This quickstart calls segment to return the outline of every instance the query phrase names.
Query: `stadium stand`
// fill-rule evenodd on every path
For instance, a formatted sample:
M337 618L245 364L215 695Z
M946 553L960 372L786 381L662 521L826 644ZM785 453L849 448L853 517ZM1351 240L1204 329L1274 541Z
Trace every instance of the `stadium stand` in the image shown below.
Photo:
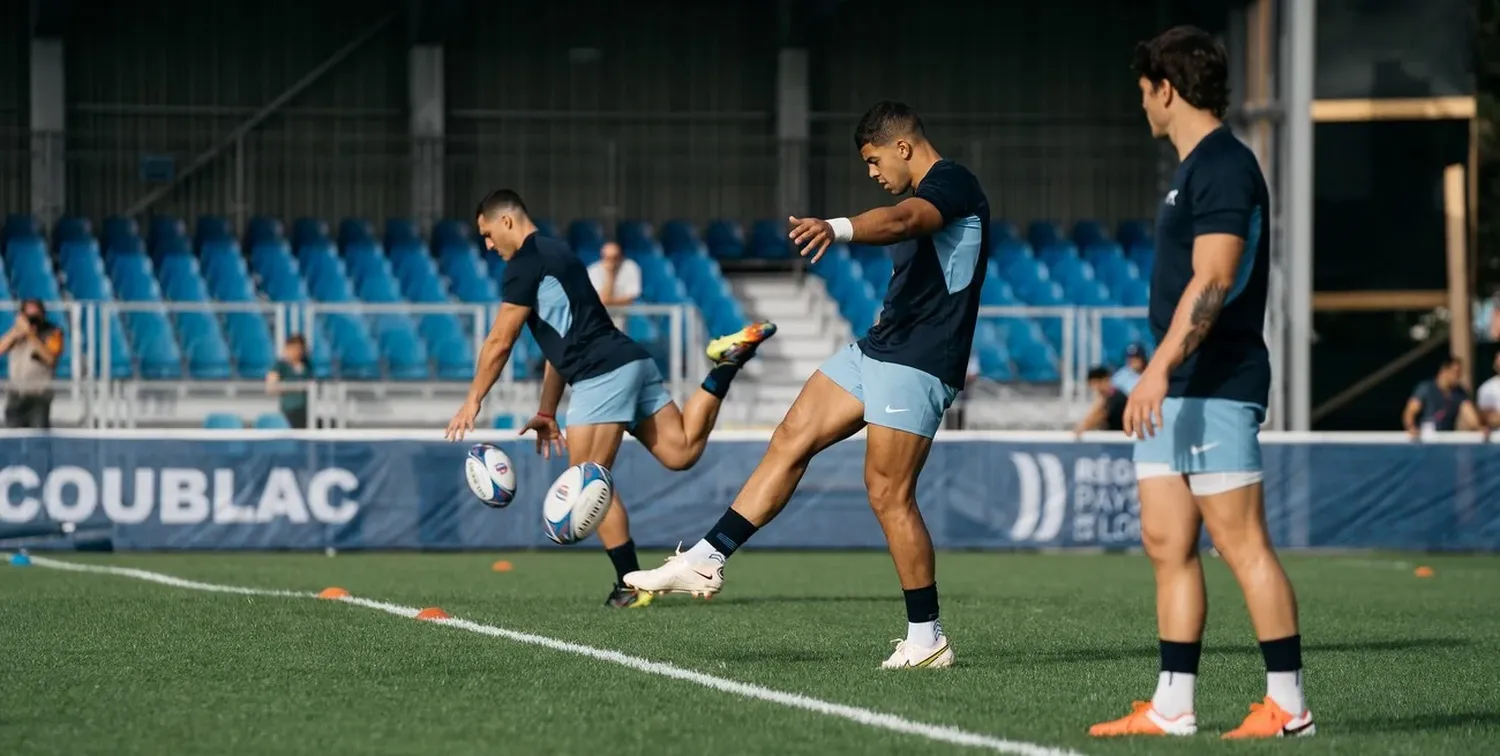
M321 218L296 218L289 228L277 218L254 217L239 237L225 217L201 216L191 228L180 218L153 215L143 226L133 218L107 217L98 228L87 218L63 217L47 239L34 217L13 214L5 219L0 297L114 303L86 332L92 373L123 379L261 380L276 360L276 310L284 312L286 331L311 334L314 375L351 380L462 381L471 375L479 320L420 308L461 302L491 309L498 296L505 261L482 250L468 223L449 219L435 225L429 237L409 219L389 219L379 229L367 219L345 218L334 227ZM1078 221L1067 235L1052 221L1034 221L1024 229L1004 220L994 222L981 297L986 313L976 335L975 353L982 376L996 382L1057 382L1060 356L1066 348L1064 319L1044 313L1080 308L1141 307L1146 301L1154 253L1146 222L1122 221L1112 238L1099 221ZM693 306L708 334L728 333L749 322L718 262L749 259L787 261L795 257L779 221L759 220L746 230L734 220L714 220L700 230L687 221L669 220L658 229L643 221L622 221L613 235L643 270L644 303ZM812 267L856 337L874 324L891 277L891 258L884 248L837 244ZM1130 342L1150 340L1142 319L1106 316L1099 319L1096 355L1077 339L1079 361L1115 358ZM606 235L601 222L577 218L566 225L565 237L585 261L595 260ZM625 328L665 363L667 327L663 316L630 315ZM539 379L540 351L528 334L516 348L515 379ZM359 314L347 310L302 316L307 303L363 305ZM558 226L541 220L542 234L559 235Z

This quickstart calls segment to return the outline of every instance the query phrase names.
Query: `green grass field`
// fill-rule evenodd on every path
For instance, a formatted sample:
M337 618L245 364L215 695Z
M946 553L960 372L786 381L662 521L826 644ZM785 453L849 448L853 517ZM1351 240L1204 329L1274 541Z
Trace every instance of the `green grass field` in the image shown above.
M1187 753L1500 754L1500 559L1487 557L1294 557L1287 560L1302 600L1309 695L1320 734L1293 742L1223 743L1218 740L1264 692L1262 666L1239 595L1222 563L1212 562L1210 623L1198 696L1198 738L1094 742L1083 734L1089 723L1124 713L1132 699L1149 697L1157 670L1150 573L1144 556L942 554L939 565L944 624L959 656L953 669L891 673L876 668L904 627L903 609L887 555L874 553L742 553L729 565L727 589L711 603L670 596L643 610L610 610L600 606L611 576L601 553L283 555L64 555L65 562L140 569L206 583L313 592L339 585L359 597L415 608L439 606L458 619L619 653L604 659L464 627L421 622L367 606L295 596L236 595L170 586L114 574L0 566L0 642L6 681L0 689L0 754L320 754L339 753L840 754L981 752L1006 747L1013 753L1164 754ZM935 726L990 738L968 748L934 738ZM915 724L905 733L876 726L876 714L896 715ZM511 572L493 572L490 564L502 556L515 564ZM775 700L778 694L800 695L801 709ZM1414 578L1416 564L1432 565L1435 577Z

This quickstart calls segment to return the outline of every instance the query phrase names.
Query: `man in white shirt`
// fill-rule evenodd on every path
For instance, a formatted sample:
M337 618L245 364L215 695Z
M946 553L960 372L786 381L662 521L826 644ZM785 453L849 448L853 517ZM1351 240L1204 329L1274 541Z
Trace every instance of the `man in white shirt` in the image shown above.
M642 273L638 264L624 256L619 245L614 242L606 242L600 250L600 259L588 267L589 277L603 304L611 308L628 306L642 295ZM624 328L623 317L615 317L617 327Z
M1477 408L1486 427L1493 428L1500 427L1500 354L1497 354L1494 364L1496 374L1482 384L1478 390L1477 399Z

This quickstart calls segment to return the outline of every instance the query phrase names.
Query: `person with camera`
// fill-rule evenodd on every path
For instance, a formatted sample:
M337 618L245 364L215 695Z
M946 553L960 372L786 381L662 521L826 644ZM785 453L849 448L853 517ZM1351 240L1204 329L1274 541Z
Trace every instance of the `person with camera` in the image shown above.
M8 357L9 380L4 415L6 426L12 428L50 428L50 412L53 395L51 384L64 343L62 330L47 320L44 304L35 298L23 301L20 312L11 329L0 338L0 353Z

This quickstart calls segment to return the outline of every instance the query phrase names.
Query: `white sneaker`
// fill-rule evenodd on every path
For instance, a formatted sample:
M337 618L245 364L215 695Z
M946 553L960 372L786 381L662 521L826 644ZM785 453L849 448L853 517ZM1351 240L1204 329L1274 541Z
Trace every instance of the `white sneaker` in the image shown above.
M676 555L667 558L664 566L651 570L641 570L628 573L623 577L623 582L629 587L652 593L686 593L696 597L708 599L720 591L723 584L724 560L711 557L705 560L689 562L684 556L679 544Z
M907 641L898 639L891 641L897 645L892 655L881 664L883 669L932 668L946 668L953 664L954 654L946 636L939 636L937 645L930 647L922 647Z

